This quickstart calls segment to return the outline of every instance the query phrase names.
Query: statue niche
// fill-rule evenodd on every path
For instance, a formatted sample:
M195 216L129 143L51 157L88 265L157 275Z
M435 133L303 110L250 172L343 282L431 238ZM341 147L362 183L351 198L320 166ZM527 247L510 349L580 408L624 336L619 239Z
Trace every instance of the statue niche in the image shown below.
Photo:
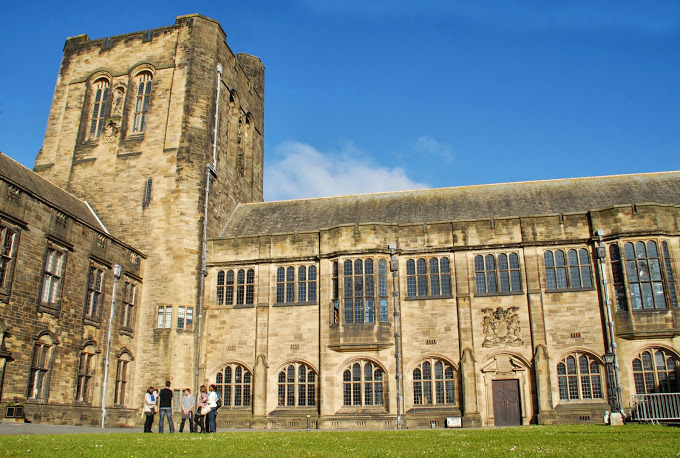
M519 318L517 314L519 307L510 307L505 310L501 307L497 307L495 310L491 308L482 309L482 312L486 314L483 319L483 330L485 337L482 346L486 348L502 345L513 346L522 346L524 341L519 337L520 329Z

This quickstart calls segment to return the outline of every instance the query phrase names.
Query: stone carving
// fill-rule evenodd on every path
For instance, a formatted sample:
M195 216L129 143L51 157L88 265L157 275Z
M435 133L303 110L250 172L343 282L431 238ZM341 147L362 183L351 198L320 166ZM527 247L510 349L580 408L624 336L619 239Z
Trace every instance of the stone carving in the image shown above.
M118 88L115 92L113 99L113 106L111 112L111 117L119 117L121 116L124 97L124 92L122 88Z
M505 310L501 307L494 309L488 308L482 310L486 315L483 319L483 331L485 335L485 339L482 346L486 348L502 345L517 346L523 345L523 340L519 337L520 329L519 318L517 314L519 307L510 307Z
M7 191L7 200L14 203L18 204L20 199L21 194L21 190L19 188L12 185L9 185Z
M114 143L117 139L119 128L117 121L113 120L114 119L109 119L106 124L104 130L104 138L105 142L110 143Z

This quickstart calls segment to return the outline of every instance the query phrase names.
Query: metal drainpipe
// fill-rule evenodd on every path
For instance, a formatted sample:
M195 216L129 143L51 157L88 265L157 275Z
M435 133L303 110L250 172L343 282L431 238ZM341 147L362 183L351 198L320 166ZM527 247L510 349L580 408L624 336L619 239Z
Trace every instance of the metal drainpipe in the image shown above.
M604 293L608 336L608 351L612 354L614 359L613 363L614 367L614 380L616 392L616 411L623 415L622 408L622 389L620 383L620 369L618 361L617 348L617 344L615 340L613 317L612 312L605 266L605 256L599 257L598 266L602 280ZM603 231L599 229L595 232L598 237L598 248L604 248L603 237Z
M102 394L102 428L105 428L106 414L106 403L107 387L109 367L113 323L113 319L115 310L115 306L117 283L120 278L122 271L122 266L116 263L113 268L114 281L113 285L111 305L107 341L105 360L105 366L103 383Z
M400 308L399 293L397 285L398 259L396 253L397 244L393 242L388 245L391 254L390 261L390 269L392 273L393 287L394 311L395 333L394 332L395 342L396 384L397 404L397 418L396 427L398 430L402 428L402 420L401 416L402 406L402 397L401 388L402 382L401 357L400 320Z
M194 393L198 393L199 387L201 344L202 332L203 310L205 283L205 278L207 275L207 232L209 205L210 182L212 177L217 177L217 143L219 124L219 109L221 82L223 68L221 63L217 63L216 71L217 73L217 89L215 107L215 123L213 137L213 164L206 164L206 185L204 197L204 208L201 247L201 262L199 278L199 286L197 304L197 315L198 319L195 370L195 382Z

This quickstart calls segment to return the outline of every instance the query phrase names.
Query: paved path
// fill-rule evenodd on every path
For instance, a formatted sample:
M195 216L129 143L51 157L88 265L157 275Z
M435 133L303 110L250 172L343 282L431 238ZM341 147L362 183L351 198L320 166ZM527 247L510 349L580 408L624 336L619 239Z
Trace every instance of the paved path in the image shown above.
M0 424L0 435L13 435L36 434L74 434L97 433L127 433L142 432L142 428L107 428L103 429L99 427L83 426L57 425L38 423L15 423L4 420Z

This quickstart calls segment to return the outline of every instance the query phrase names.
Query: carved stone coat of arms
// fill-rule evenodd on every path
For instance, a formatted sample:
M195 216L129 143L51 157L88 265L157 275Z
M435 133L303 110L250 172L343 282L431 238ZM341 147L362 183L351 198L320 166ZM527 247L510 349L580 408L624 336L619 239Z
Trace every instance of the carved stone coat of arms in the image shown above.
M518 307L508 307L506 310L499 306L495 310L491 308L481 309L485 315L483 319L483 330L485 337L482 346L486 348L502 345L515 346L522 346L524 341L519 337L520 331L519 317L517 316Z

